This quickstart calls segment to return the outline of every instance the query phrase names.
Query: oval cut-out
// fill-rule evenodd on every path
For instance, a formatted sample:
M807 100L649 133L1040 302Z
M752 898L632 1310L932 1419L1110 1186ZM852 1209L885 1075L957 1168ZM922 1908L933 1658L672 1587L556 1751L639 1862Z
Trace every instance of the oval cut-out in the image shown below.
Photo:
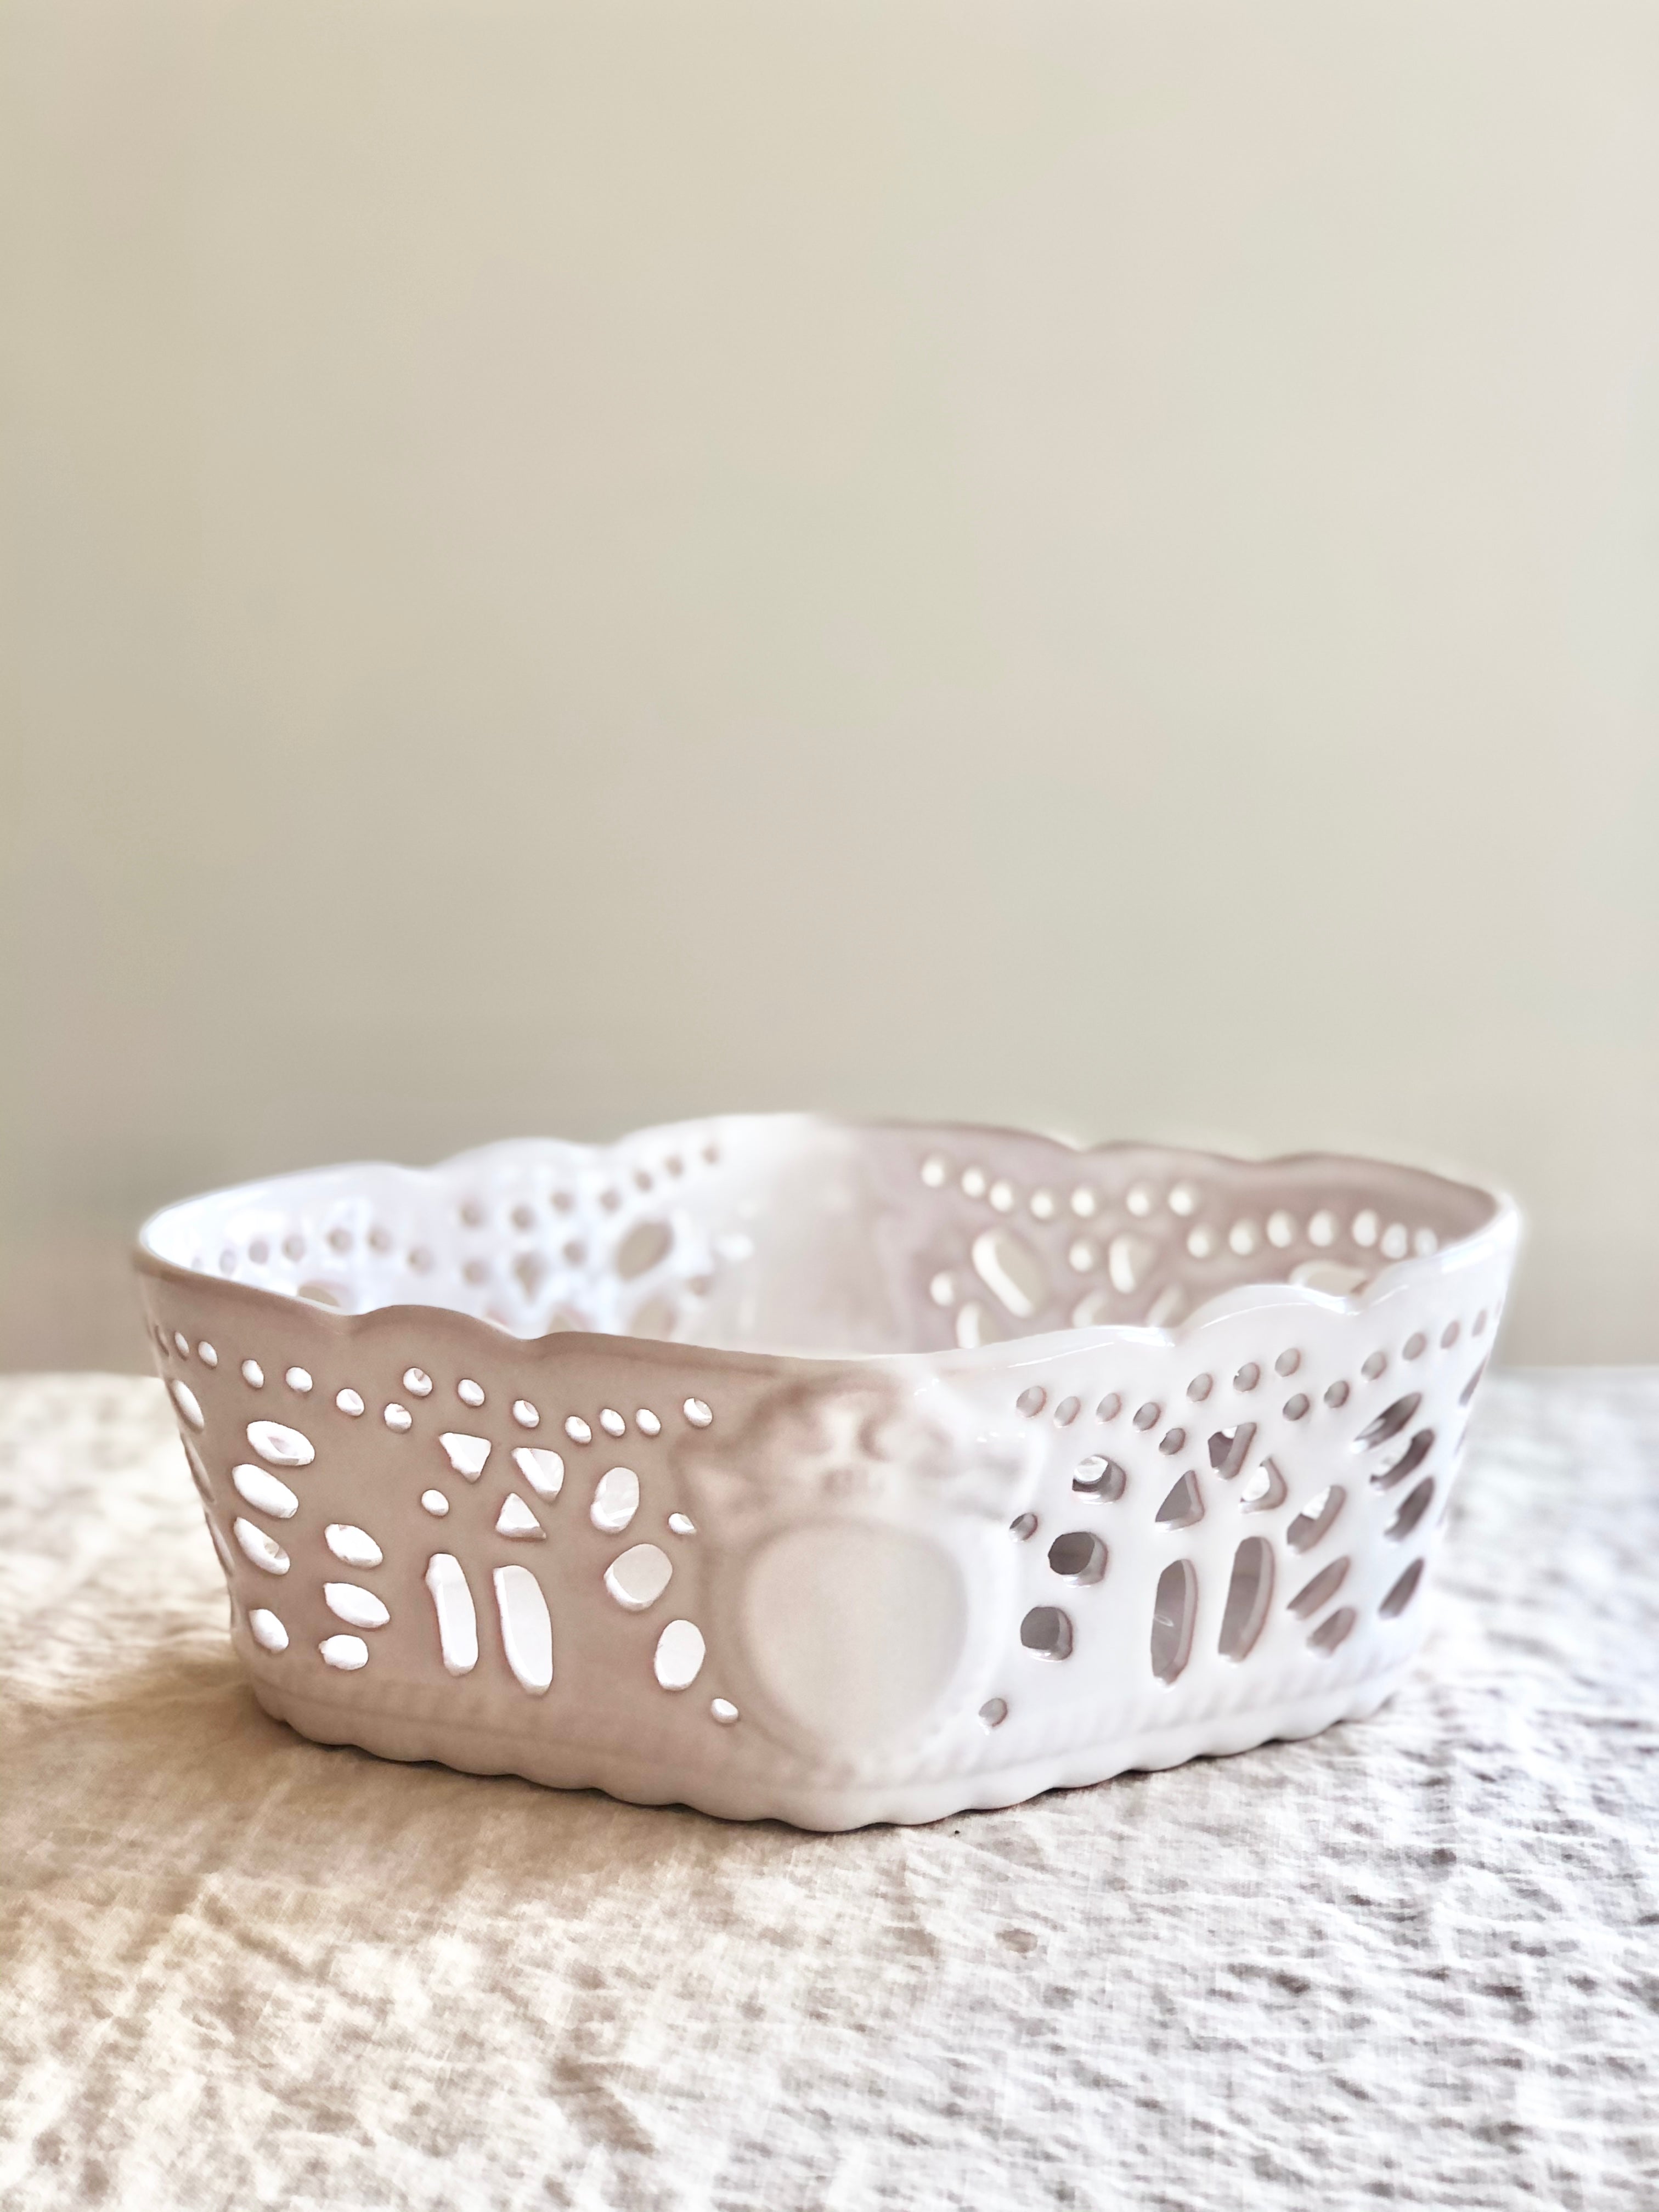
M353 1627L376 1629L385 1626L391 1619L389 1609L376 1594L354 1583L330 1582L324 1584L324 1595L330 1610Z
M1333 1652L1346 1639L1354 1626L1357 1616L1353 1607L1343 1607L1331 1614L1313 1631L1307 1639L1310 1648L1324 1655Z
M1395 1619L1409 1606L1425 1572L1425 1561L1420 1557L1407 1567L1393 1585L1382 1601L1380 1611L1384 1618Z
M1315 1547L1333 1526L1346 1500L1346 1491L1340 1486L1330 1486L1310 1500L1304 1510L1291 1521L1286 1532L1286 1540L1291 1549L1303 1553Z
M1358 1291L1368 1279L1368 1271L1353 1265L1328 1259L1317 1259L1303 1262L1292 1268L1289 1279L1292 1284L1335 1296L1349 1296Z
M1114 1237L1108 1249L1108 1272L1113 1288L1125 1297L1136 1291L1156 1258L1158 1248L1147 1239L1127 1232Z
M461 1432L443 1432L438 1439L453 1470L469 1481L477 1481L490 1455L491 1445L488 1439Z
M193 1390L181 1379L175 1378L169 1384L169 1389L180 1415L191 1428L199 1431L204 1428L204 1418Z
M1190 1657L1197 1601L1197 1575L1191 1560L1172 1561L1163 1571L1156 1589L1150 1641L1151 1665L1155 1677L1167 1684L1174 1682L1183 1671Z
M1074 1632L1071 1619L1062 1609L1050 1606L1041 1606L1030 1609L1022 1621L1020 1633L1021 1645L1041 1659L1062 1662L1071 1656L1074 1644Z
M332 1553L345 1565L362 1569L374 1569L382 1565L384 1555L380 1547L367 1531L354 1524L333 1523L325 1528L325 1541Z
M706 1654L705 1640L700 1630L690 1620L678 1620L667 1623L657 1643L653 1666L659 1684L665 1690L679 1692L691 1686L701 1670Z
M1395 1518L1385 1532L1388 1537L1395 1540L1401 1540L1413 1533L1424 1517L1434 1496L1435 1484L1433 1478L1429 1478L1419 1485L1407 1498L1400 1508Z
M605 1571L604 1584L615 1601L629 1611L643 1611L654 1603L666 1588L672 1574L672 1562L659 1546L648 1543L634 1546L614 1559Z
M1237 1662L1245 1658L1256 1643L1269 1610L1273 1579L1273 1553L1269 1544L1259 1536L1245 1537L1236 1551L1218 1641L1221 1655Z
M1415 1432L1401 1457L1388 1468L1372 1475L1371 1481L1377 1488L1384 1490L1395 1487L1412 1475L1427 1457L1434 1444L1436 1433L1432 1428L1425 1428Z
M315 1460L315 1449L303 1433L290 1426L269 1420L257 1420L246 1425L247 1442L260 1458L275 1466L295 1468L310 1465Z
M621 1241L616 1251L614 1264L618 1275L625 1281L634 1280L660 1263L673 1246L673 1231L668 1223L659 1220L646 1220L636 1223Z
M243 1553L254 1565L272 1575L284 1575L289 1571L290 1560L288 1553L269 1534L240 1516L233 1521L233 1532Z
M535 1695L546 1692L553 1679L552 1627L545 1598L534 1576L523 1565L512 1565L494 1569L493 1580L505 1654L510 1668L524 1689Z
M450 1508L449 1501L443 1492L429 1487L422 1493L420 1502L424 1510L435 1517L444 1517L448 1514Z
M514 1449L512 1455L515 1467L538 1497L550 1501L560 1494L564 1477L564 1462L559 1453L541 1448L520 1447Z
M279 1653L288 1649L289 1639L286 1627L278 1616L268 1609L257 1607L250 1610L249 1626L255 1640L262 1649L273 1653Z
M1007 1312L1016 1319L1032 1319L1046 1300L1049 1291L1040 1259L1025 1242L1009 1229L1001 1227L983 1231L974 1241L970 1255L976 1274Z
M289 1519L297 1512L299 1498L290 1488L266 1469L244 1462L232 1468L232 1480L235 1488L250 1506L275 1518Z
M850 1750L905 1735L924 1721L947 1690L961 1662L966 1643L968 1608L960 1569L949 1553L922 1534L857 1522L811 1522L781 1529L756 1553L742 1590L744 1637L753 1668L783 1717L815 1738Z
M1356 1449L1365 1449L1389 1440L1406 1427L1416 1413L1421 1402L1421 1393L1411 1393L1396 1400L1381 1412L1356 1437Z
M350 1634L337 1634L324 1640L318 1648L325 1665L340 1671L356 1671L367 1665L369 1656L368 1647L361 1637Z
M598 1483L590 1510L590 1518L594 1527L608 1534L620 1533L629 1526L637 1512L640 1500L639 1478L634 1471L625 1467L614 1467L603 1474Z
M1329 1563L1311 1578L1290 1601L1290 1610L1300 1619L1308 1619L1322 1609L1336 1594L1346 1579L1350 1565L1349 1558L1344 1556Z
M431 1556L424 1579L432 1599L439 1631L442 1662L447 1673L457 1675L470 1672L476 1666L478 1655L475 1608L469 1585L458 1558L441 1553Z

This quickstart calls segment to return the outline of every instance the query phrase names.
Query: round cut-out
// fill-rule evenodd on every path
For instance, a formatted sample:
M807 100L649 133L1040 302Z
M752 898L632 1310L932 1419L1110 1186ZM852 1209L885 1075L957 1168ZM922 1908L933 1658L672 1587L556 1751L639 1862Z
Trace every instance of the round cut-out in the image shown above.
M539 1425L539 1412L533 1403L526 1399L520 1398L514 1401L512 1407L513 1418L520 1426L534 1431Z
M403 1378L403 1387L413 1395L423 1398L430 1394L434 1386L430 1376L419 1367L412 1366L404 1372Z
M331 1553L345 1565L362 1569L373 1569L383 1564L384 1555L380 1546L368 1532L355 1524L331 1523L325 1528L325 1540Z
M1103 1541L1092 1532L1072 1531L1057 1537L1050 1547L1048 1557L1049 1568L1058 1577L1080 1585L1098 1584L1106 1572L1109 1552Z
M658 1641L653 1659L653 1669L659 1684L665 1690L678 1692L689 1688L701 1671L706 1655L705 1641L700 1630L690 1620L678 1620L667 1623Z
M634 1546L614 1559L605 1573L605 1586L617 1602L629 1611L643 1611L654 1603L665 1589L673 1572L671 1561L659 1546L648 1543Z
M295 1468L310 1465L315 1459L315 1449L301 1431L283 1424L261 1419L246 1425L247 1442L259 1457L277 1467Z
M712 1410L705 1401L694 1397L689 1397L684 1401L683 1410L684 1418L690 1425L699 1428L708 1427L713 1421Z
M383 1419L386 1427L396 1433L406 1433L412 1426L413 1417L410 1410L398 1402L387 1403L383 1411Z
M312 1375L301 1366L293 1365L286 1370L284 1379L288 1387L298 1395L307 1395L313 1387Z
M968 1604L959 1570L947 1552L918 1534L859 1522L817 1522L784 1528L763 1545L752 1560L741 1599L744 1634L753 1667L774 1704L790 1723L817 1739L848 1749L890 1741L915 1729L943 1697L961 1663L966 1643Z
M231 1469L234 1486L248 1505L274 1518L287 1519L295 1516L300 1502L296 1493L267 1469L242 1462Z
M1072 1621L1061 1609L1050 1606L1042 1606L1030 1609L1021 1623L1020 1638L1022 1645L1040 1658L1054 1662L1069 1658L1073 1650L1074 1634Z
M335 1403L340 1412L352 1418L358 1418L365 1411L365 1402L360 1393L349 1387L341 1389L336 1395Z
M276 1614L266 1608L256 1607L250 1610L248 1625L255 1640L266 1652L279 1653L287 1650L289 1640L286 1627Z
M367 1665L369 1655L368 1647L361 1637L349 1634L337 1634L324 1640L318 1648L325 1665L340 1671L356 1671Z

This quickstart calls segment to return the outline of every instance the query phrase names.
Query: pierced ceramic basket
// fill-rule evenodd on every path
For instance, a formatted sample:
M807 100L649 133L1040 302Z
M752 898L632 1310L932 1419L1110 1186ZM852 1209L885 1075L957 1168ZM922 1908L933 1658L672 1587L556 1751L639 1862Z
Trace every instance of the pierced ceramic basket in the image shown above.
M1319 1155L1257 1164L1128 1145L1081 1152L1035 1135L964 1127L853 1127L812 1117L766 1115L650 1129L605 1149L537 1140L481 1149L423 1172L375 1164L292 1176L195 1200L153 1218L137 1255L151 1336L230 1590L233 1638L264 1708L319 1741L819 1829L917 1820L1318 1730L1374 1710L1395 1687L1421 1635L1425 1579L1514 1257L1518 1218L1506 1200L1423 1171Z

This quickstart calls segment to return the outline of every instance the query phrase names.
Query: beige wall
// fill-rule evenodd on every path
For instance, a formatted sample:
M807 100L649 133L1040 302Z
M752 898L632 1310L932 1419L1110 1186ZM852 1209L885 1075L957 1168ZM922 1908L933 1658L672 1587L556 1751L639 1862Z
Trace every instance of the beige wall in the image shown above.
M364 1152L421 1157L517 1129L592 1134L711 1106L809 1103L1288 1148L1331 1143L1466 1164L1515 1188L1534 1224L1511 1358L1659 1358L1659 9L1599 4L795 0L13 3L0 9L5 354L0 1364L141 1360L121 1267L131 1223L161 1199L262 1170Z

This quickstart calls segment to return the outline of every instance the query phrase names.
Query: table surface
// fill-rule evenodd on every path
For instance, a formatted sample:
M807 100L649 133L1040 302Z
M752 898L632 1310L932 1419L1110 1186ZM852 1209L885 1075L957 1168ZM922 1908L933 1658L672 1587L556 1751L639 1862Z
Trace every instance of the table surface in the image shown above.
M1321 1736L912 1829L816 1837L316 1748L260 1714L227 1644L222 1585L159 1384L100 1376L0 1380L0 2200L13 2212L72 2207L507 2207L855 2212L865 2207L1249 2208L1659 2207L1659 1374L1602 1370L1498 1376L1484 1395L1416 1675L1380 1715Z

